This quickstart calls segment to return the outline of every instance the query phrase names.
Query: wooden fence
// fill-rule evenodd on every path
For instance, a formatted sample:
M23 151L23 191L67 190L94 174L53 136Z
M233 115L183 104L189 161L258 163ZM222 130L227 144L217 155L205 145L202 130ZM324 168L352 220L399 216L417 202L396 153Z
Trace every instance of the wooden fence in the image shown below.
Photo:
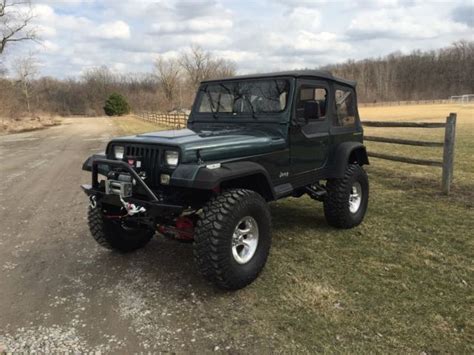
M187 124L188 115L184 113L160 113L147 111L135 112L134 115L142 119L159 124L176 128L185 128Z
M363 103L359 103L358 106L361 107L368 107L389 106L398 106L407 105L440 104L448 104L453 102L449 99L434 99L432 100L421 100L399 101L389 101L383 102Z
M422 128L445 128L444 142L423 141L391 138L371 136L364 135L364 139L368 141L415 146L432 147L443 147L443 156L442 160L433 160L412 158L373 152L368 151L368 155L371 157L400 162L419 165L442 167L442 189L445 194L449 194L451 186L453 174L454 153L456 120L456 113L451 113L447 118L445 123L427 122L397 122L375 121L364 121L363 125L369 127L399 127Z

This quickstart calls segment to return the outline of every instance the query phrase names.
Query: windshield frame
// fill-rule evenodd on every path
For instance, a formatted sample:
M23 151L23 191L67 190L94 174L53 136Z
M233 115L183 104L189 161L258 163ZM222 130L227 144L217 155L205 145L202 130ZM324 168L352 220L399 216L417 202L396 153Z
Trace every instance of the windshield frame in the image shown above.
M238 79L228 79L202 82L198 89L191 112L190 121L193 122L241 122L282 121L282 119L288 120L288 116L292 108L295 82L295 78L287 76L280 76L282 77ZM228 112L199 112L199 107L203 96L209 93L202 89L209 85L219 85L228 83L253 82L261 82L270 81L272 80L285 80L288 84L288 91L285 109L281 111L271 112L252 112L252 111L240 113Z

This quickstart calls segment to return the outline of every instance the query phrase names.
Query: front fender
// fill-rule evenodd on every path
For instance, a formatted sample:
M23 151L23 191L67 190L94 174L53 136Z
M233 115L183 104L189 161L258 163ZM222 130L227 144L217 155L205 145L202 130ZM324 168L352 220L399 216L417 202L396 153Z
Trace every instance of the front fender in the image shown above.
M92 165L94 161L94 160L103 159L107 159L105 152L101 153L92 155L86 159L82 166L82 170L92 172ZM107 174L109 170L109 166L99 164L98 167L98 172L103 175Z
M236 162L222 163L220 168L210 169L202 165L184 164L177 167L171 177L170 185L201 189L210 190L217 188L224 182L251 176L258 174L264 177L273 194L273 191L271 181L267 171L260 165L254 162L244 161L246 162Z

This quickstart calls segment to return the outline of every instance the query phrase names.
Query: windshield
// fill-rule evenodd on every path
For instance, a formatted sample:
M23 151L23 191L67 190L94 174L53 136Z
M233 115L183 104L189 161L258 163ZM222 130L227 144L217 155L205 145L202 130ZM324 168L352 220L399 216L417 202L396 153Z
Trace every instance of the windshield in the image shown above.
M285 110L287 103L290 86L288 80L282 79L276 79L272 80L258 80L230 81L219 83L204 84L201 88L197 103L197 112L202 113L211 113L216 114L220 113L237 115L242 114L277 113Z

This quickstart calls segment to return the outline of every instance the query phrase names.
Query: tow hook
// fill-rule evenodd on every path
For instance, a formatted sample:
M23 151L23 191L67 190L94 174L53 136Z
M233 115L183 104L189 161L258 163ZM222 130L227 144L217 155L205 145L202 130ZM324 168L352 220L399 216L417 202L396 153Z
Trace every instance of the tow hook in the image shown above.
M97 205L96 196L94 195L90 195L89 197L90 203L89 203L91 208L95 209Z
M120 200L128 215L131 216L132 216L138 213L142 213L146 212L146 208L141 206L138 206L134 204L127 202L120 196Z

